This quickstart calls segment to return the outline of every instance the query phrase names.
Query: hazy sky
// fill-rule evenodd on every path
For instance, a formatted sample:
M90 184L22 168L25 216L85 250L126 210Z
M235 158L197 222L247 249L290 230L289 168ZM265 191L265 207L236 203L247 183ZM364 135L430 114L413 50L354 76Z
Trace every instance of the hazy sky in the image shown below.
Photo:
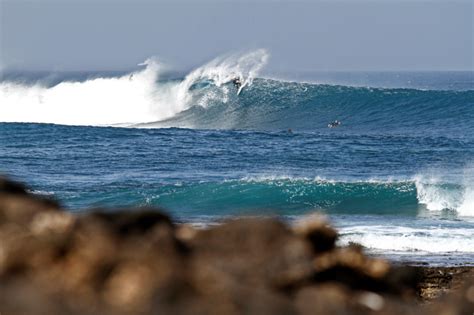
M0 0L1 19L0 56L1 67L32 70L118 70L131 68L148 57L157 56L178 69L188 69L223 53L254 48L267 48L272 56L268 67L270 71L307 70L473 70L473 1L415 1L380 0L376 1L272 1L267 0L245 1L162 1L131 0L127 1L31 0Z

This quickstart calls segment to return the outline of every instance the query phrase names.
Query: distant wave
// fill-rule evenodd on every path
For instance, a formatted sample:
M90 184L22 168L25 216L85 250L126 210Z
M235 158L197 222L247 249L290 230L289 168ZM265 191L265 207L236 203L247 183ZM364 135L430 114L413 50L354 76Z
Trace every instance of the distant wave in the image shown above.
M229 55L217 58L191 72L180 80L162 80L163 66L154 59L149 59L143 65L145 69L112 78L98 77L79 82L63 81L51 87L40 83L28 84L6 81L0 82L0 122L32 122L74 125L117 126L148 128L174 127L210 129L281 129L309 130L326 129L328 122L337 119L342 121L341 129L347 131L440 134L445 135L474 136L473 120L474 114L474 90L421 90L401 88L380 88L358 87L292 82L258 78L259 73L269 59L269 55L264 49L247 53ZM237 96L237 89L231 82L236 77L240 78L244 87L241 94Z

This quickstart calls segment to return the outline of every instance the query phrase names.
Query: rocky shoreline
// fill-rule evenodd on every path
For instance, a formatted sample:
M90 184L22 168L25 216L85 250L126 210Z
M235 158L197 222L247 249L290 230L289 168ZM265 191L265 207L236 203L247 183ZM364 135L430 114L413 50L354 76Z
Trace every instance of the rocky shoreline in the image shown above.
M474 267L418 267L393 265L385 260L366 256L360 246L336 247L337 232L319 217L314 216L290 226L274 218L240 218L204 229L196 229L191 226L177 223L158 209L96 209L77 215L66 211L55 201L30 194L23 185L0 178L0 315L37 314L302 314L474 314Z
M465 282L470 282L474 283L474 267L470 266L459 266L455 267L416 267L420 275L420 281L418 284L418 290L417 292L421 300L425 302L431 302L440 297L448 293L460 290Z

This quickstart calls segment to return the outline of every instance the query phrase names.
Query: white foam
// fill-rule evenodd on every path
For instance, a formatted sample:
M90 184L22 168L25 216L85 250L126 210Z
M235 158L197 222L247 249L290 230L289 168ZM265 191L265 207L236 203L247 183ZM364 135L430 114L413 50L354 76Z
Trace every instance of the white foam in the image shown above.
M241 88L252 84L253 80L268 61L269 55L266 50L261 49L245 54L234 54L217 58L203 66L191 72L182 83L189 88L192 84L202 79L210 79L219 87L229 82L235 78L240 78L242 83Z
M382 226L361 226L345 228L341 228L341 232L340 245L346 245L352 242L358 243L370 249L392 251L409 252L418 251L432 253L464 252L474 253L474 231L470 228L457 228L451 227L441 228L437 227L423 228L417 228L390 226Z
M462 203L458 209L459 214L462 216L474 216L474 190L471 186L465 190Z
M55 193L50 191L36 190L28 190L29 193L38 195L49 196L54 195Z
M415 179L415 183L417 191L417 198L420 203L425 205L428 210L436 211L440 211L445 209L454 210L458 208L461 196L461 190L454 190L447 186L442 184L438 178L430 177L432 178L425 178L421 176L417 176Z
M120 126L130 126L142 123L154 122L170 118L193 105L206 106L211 95L201 95L201 99L195 101L189 89L195 82L204 79L208 79L220 86L239 76L245 85L251 84L253 79L268 60L268 54L264 49L244 54L235 54L222 58L218 58L203 66L193 71L182 81L157 83L162 67L155 58L149 59L143 63L145 69L116 78L97 78L88 80L84 82L63 82L52 87L36 84L31 86L17 83L7 82L0 83L0 122L19 122L52 123L69 125Z
M323 176L308 177L287 175L283 174L273 174L258 174L246 176L240 179L245 182L271 182L276 181L299 182L322 184L358 184L391 185L398 185L397 190L402 191L410 191L413 181L405 178L396 178L392 177L384 178L378 178L358 179L339 177L341 178L331 178Z
M158 79L159 65L155 60L147 60L145 69L136 73L117 78L100 78L88 80L84 82L64 82L52 87L46 87L39 84L29 86L13 83L1 83L0 88L0 118L2 122L25 122L52 123L72 125L109 125L125 123L133 123L161 118L171 114L170 108L162 108L159 114L154 114L152 105L155 101L155 87L154 82Z
M461 216L474 216L474 163L470 163L472 164L464 169L464 186L463 197L462 202L457 210Z

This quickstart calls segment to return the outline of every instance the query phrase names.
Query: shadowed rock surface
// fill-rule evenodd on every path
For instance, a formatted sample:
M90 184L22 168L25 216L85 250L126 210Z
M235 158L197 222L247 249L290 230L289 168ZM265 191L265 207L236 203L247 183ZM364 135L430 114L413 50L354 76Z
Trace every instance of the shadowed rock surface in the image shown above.
M474 287L472 268L395 267L383 260L366 256L359 246L336 247L337 232L319 217L309 217L291 227L275 218L242 218L228 221L206 229L196 229L190 226L175 223L159 209L91 210L79 215L69 213L61 209L58 203L28 193L22 185L1 178L0 183L0 311L1 315L38 314L280 314L471 314L474 310Z

